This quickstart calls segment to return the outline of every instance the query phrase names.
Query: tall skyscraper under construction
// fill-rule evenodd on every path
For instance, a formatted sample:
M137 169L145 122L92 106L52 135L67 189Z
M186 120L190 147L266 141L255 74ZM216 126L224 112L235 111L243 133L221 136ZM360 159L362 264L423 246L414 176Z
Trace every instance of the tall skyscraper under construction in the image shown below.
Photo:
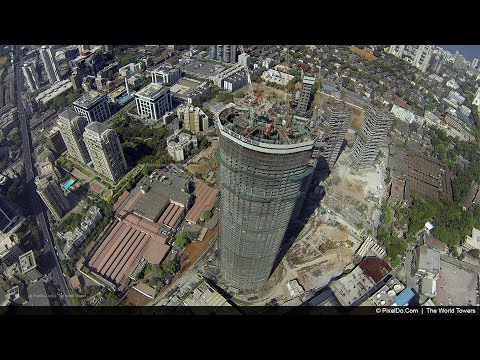
M237 108L228 108L221 113L217 122L220 142L218 154L220 165L220 187L221 191L220 236L219 244L220 256L220 271L222 280L235 289L247 292L263 289L271 273L296 204L303 196L303 181L311 174L312 169L308 164L312 154L315 139L310 130L301 124L285 118L281 110L258 116Z
M394 118L392 114L369 105L366 110L364 120L361 128L355 141L350 156L351 166L357 169L359 168L371 166L378 155L380 147L384 145L387 138Z

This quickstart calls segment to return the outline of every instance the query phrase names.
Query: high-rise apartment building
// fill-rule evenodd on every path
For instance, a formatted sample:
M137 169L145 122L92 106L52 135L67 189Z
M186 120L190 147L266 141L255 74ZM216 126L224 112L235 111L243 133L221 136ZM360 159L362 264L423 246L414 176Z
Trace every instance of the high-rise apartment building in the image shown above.
M49 172L51 173L44 174L35 178L35 183L37 188L37 192L47 207L56 219L61 219L69 210L69 205L68 200L58 182L58 179L54 172Z
M474 98L472 102L472 105L479 107L480 110L480 87L478 87L476 92Z
M387 138L394 118L393 114L381 110L369 105L366 110L364 121L355 141L350 156L351 165L356 169L372 165L378 154L381 146L383 146Z
M25 62L22 68L23 73L30 91L33 92L37 91L40 87L40 82L36 67L36 63L35 61Z
M297 201L303 197L302 191L304 179L311 174L312 168L308 166L315 140L308 129L301 124L294 122L287 127L280 124L285 117L282 113L273 123L274 113L270 114L269 120L265 116L250 118L249 111L229 108L220 113L217 123L220 142L218 156L220 164L220 187L221 191L220 208L220 271L222 279L230 286L241 291L255 291L263 288L272 271Z
M325 110L325 117L328 128L326 139L326 146L324 156L331 170L340 155L341 148L351 120L353 114L352 110L342 103L338 104L328 104Z
M419 69L424 73L428 67L433 53L434 47L433 45L390 45L388 52L399 58L403 59L410 63Z
M109 118L111 115L110 109L108 103L108 99L107 95L94 90L90 90L79 98L73 102L74 111L83 116L87 119L89 123L95 121L102 122Z
M471 68L473 69L477 69L479 64L479 60L478 58L474 58L471 63Z
M48 79L51 84L61 80L59 69L56 61L52 46L47 46L43 45L40 50L40 57L42 60Z
M68 109L59 114L59 118L57 123L62 137L70 156L76 160L86 164L91 161L90 156L83 139L83 133L88 123L86 118L71 110Z
M119 180L127 171L127 166L118 136L115 131L104 124L99 122L92 122L86 126L83 136L87 148L94 166L94 170L113 181Z
M433 46L429 45L419 45L415 53L415 56L413 60L413 66L417 67L419 69L423 72L425 72L430 62L431 57L433 52Z
M389 49L389 53L390 53L395 56L400 58L402 57L405 50L406 45L390 45Z
M183 125L185 129L190 131L193 133L206 132L209 128L209 120L207 115L198 107L187 106L177 108L177 117L183 120Z
M311 96L311 91L312 87L315 83L315 77L309 76L304 74L303 77L302 87L296 110L297 115L303 116L307 115L308 105L309 107Z
M60 130L58 127L54 127L46 136L46 144L49 149L54 152L58 155L62 154L66 149L66 146L61 134Z
M237 62L237 46L235 45L210 45L209 48L209 55L211 59L213 59L225 62L233 63Z

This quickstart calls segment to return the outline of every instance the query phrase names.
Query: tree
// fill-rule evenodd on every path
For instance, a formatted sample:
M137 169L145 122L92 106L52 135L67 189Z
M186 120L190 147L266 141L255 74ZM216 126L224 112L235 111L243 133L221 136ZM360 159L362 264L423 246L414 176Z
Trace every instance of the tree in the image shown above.
M204 211L202 217L202 218L206 221L210 220L212 216L212 212L210 211Z
M167 273L169 275L173 275L176 271L176 266L174 261L172 260L168 260L170 261L165 261L162 263L162 267L163 271Z
M293 92L295 89L296 80L297 79L293 78L287 83L287 89L289 92Z
M177 247L182 248L184 248L190 241L190 239L187 232L182 231L177 237L174 243Z
M105 296L104 299L105 300L103 305L108 306L115 306L119 303L117 302L121 299L114 293L109 291Z
M480 259L480 250L476 249L473 249L469 251L468 250L468 254L476 258Z

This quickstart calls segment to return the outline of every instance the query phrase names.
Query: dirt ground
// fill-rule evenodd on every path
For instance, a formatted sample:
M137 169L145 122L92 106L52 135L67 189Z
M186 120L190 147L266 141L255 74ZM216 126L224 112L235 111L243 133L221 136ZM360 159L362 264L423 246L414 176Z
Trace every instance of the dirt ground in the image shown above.
M353 46L349 46L350 50L361 57L369 61L372 61L377 59L378 58L366 50L365 49L361 49L357 47Z
M210 172L218 169L219 165L218 161L215 156L215 152L219 145L219 141L212 141L211 146L199 153L195 158L195 163L193 161L186 166L185 167L189 172L195 175L200 173L202 179L206 180Z
M7 63L8 59L8 57L6 56L2 57L0 57L0 69Z
M187 253L188 259L188 263L193 264L200 256L204 254L205 251L208 247L210 243L211 239L209 240L204 239L203 241L197 242L192 243L186 246L185 251Z
M350 107L353 111L353 115L351 125L350 123L350 128L357 130L362 126L364 118L364 111L354 107Z
M122 306L144 306L148 304L151 300L151 299L145 296L139 292L132 288L127 295L122 301L119 305Z
M306 231L300 234L299 239L286 254L287 259L293 266L298 266L322 257L331 250L338 249L346 247L350 247L350 243L344 244L345 242L349 241L349 233L341 226L336 227L326 224L312 223L306 226Z
M298 271L298 281L304 288L307 291L311 289L323 287L329 282L331 278L342 273L344 268L353 261L354 254L350 249L344 248L339 248L337 249L328 251L322 258L322 260L315 264Z
M343 188L355 194L360 196L364 196L365 195L365 191L363 186L359 183L355 181L356 182L347 179L343 179L341 186Z

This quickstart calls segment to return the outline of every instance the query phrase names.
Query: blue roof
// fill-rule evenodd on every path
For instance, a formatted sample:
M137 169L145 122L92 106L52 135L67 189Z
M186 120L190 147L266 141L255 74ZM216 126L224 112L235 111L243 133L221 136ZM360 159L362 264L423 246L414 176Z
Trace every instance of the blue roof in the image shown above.
M403 306L408 303L411 299L413 299L415 295L411 288L406 288L398 295L394 296L394 300L397 305L399 306Z

